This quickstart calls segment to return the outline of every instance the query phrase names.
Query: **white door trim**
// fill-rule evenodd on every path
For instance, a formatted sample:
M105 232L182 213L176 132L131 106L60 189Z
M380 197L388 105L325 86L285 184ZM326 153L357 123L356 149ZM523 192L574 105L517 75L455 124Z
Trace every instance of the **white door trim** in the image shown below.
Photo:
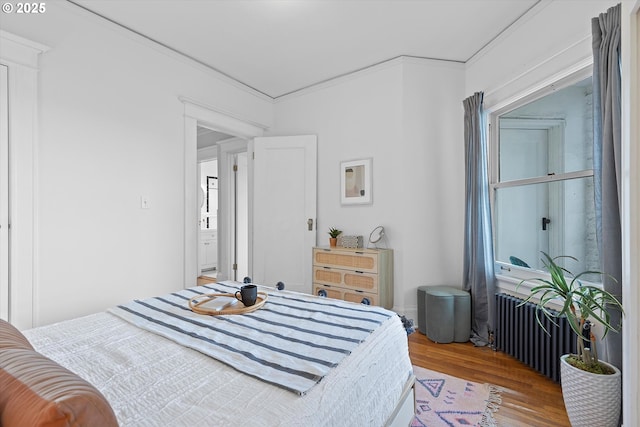
M217 280L229 280L233 278L233 267L234 257L231 255L235 252L234 241L234 214L233 210L234 202L234 193L232 185L234 178L233 166L235 157L238 153L245 153L248 149L248 141L243 139L235 139L233 140L221 141L218 145L218 174L219 178L218 199L218 270L216 274ZM249 270L251 267L251 260L249 260ZM251 253L251 247L249 247L249 257Z
M258 136L262 136L267 126L239 118L214 108L185 97L178 97L184 106L185 125L184 132L184 261L184 288L196 285L199 269L197 251L199 227L199 210L197 189L199 185L199 178L197 168L197 126L200 124L215 130L244 139L248 139ZM220 279L223 280L230 270L226 270L230 257L229 247L231 243L228 234L231 224L230 207L228 203L223 204L222 199L230 190L224 187L230 182L228 172L225 167L227 160L223 158L224 151L219 153L219 174L220 178L219 187L219 211L218 222L219 226L218 243L219 269Z
M11 256L9 269L11 273L9 287L10 296L9 309L9 321L21 330L38 326L37 273L37 249L38 245L37 218L37 176L38 94L38 62L40 54L47 51L48 47L31 41L4 31L0 31L0 61L8 67L9 117L10 211L11 229L10 250Z
M8 81L8 67L0 63L0 319L9 321L9 242L9 146Z

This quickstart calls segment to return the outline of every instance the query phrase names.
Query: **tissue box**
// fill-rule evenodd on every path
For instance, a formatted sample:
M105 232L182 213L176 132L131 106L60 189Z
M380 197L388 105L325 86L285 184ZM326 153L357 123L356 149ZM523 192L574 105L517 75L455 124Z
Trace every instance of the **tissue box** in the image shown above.
M363 248L363 236L346 236L338 235L338 246L349 248Z

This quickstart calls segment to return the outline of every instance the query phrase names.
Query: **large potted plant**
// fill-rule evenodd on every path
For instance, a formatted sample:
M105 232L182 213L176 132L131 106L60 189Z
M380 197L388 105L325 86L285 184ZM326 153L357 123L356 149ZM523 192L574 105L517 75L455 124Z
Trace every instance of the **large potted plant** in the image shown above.
M577 259L570 256L559 256L554 258L543 252L543 264L551 278L538 278L523 280L518 286L525 282L536 282L525 301L536 303L538 324L548 333L539 317L541 313L555 324L555 318L565 316L577 339L577 355L566 354L561 357L561 383L564 402L572 426L618 426L621 406L621 373L616 367L598 359L595 330L597 324L603 331L603 339L610 331L617 332L617 326L610 323L610 310L618 310L623 313L622 305L616 297L600 287L585 283L580 279L587 275L610 276L598 271L585 271L575 275L557 263L560 258ZM550 303L556 303L560 308L556 310L549 308Z

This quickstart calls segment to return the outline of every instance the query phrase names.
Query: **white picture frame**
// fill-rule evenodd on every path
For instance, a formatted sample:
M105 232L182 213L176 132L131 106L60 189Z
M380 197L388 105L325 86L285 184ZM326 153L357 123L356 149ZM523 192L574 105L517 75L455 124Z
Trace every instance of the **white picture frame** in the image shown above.
M372 158L344 161L340 163L340 183L341 205L348 205L371 204L373 200L372 197Z

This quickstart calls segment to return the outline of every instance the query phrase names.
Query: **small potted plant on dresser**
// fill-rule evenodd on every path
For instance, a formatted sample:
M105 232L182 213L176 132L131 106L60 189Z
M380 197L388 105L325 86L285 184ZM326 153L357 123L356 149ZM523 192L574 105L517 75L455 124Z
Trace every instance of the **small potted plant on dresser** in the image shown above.
M588 274L606 275L598 271L585 271L575 275L557 263L559 258L577 259L570 256L551 257L544 252L542 261L551 278L538 278L523 280L518 287L527 280L539 283L532 288L525 302L536 298L537 314L541 312L555 324L555 318L565 316L577 339L577 355L568 354L561 356L561 382L563 397L568 416L572 426L618 426L621 406L621 372L614 366L598 359L595 334L592 328L591 318L602 327L604 336L611 331L617 332L617 325L611 325L609 310L618 310L623 314L622 305L616 297L602 288L581 282L580 278ZM558 311L547 308L549 302L554 302L562 306ZM539 318L537 323L547 332Z
M328 234L330 235L330 246L335 247L337 244L337 238L342 232L342 231L336 228L331 227L329 230Z

